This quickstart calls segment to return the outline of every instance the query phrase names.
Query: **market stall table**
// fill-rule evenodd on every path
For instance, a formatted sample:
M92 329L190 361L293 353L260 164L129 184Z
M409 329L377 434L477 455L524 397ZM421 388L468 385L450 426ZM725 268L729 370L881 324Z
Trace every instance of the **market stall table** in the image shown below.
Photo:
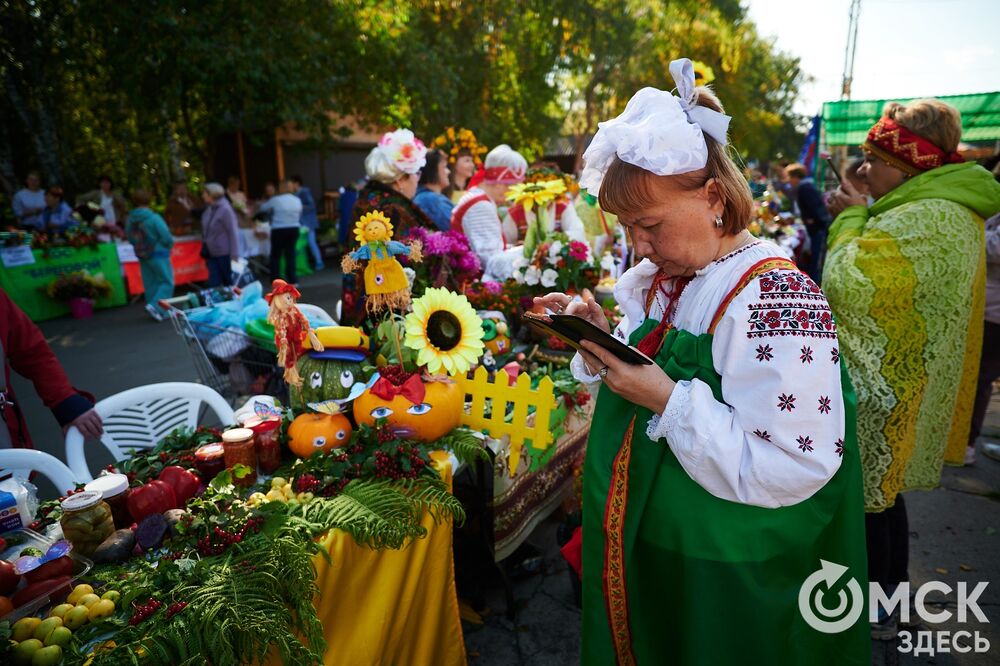
M99 243L94 246L73 247L69 246L57 246L44 249L34 248L24 245L0 248L0 286L33 321L42 321L66 315L70 312L68 304L51 298L43 292L46 286L59 275L80 271L86 271L94 275L102 275L111 285L111 295L96 300L95 308L105 308L126 305L127 299L115 243Z

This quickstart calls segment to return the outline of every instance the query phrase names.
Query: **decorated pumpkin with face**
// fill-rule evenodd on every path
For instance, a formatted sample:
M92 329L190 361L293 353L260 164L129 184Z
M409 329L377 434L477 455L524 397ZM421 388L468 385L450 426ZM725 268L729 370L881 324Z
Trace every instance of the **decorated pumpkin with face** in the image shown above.
M497 311L479 311L478 313L482 320L484 334L482 339L486 350L490 351L494 357L502 356L510 352L511 348L509 333L509 327L504 314Z
M297 361L297 368L303 384L299 387L290 387L290 404L296 412L305 411L307 403L317 403L332 400L343 400L350 395L352 387L357 383L365 383L372 373L364 371L364 362L358 361L313 358L308 353Z
M300 458L307 458L320 451L326 452L350 443L352 428L349 418L342 414L334 414L308 413L296 417L290 425L288 431L290 451Z
M353 412L356 423L373 426L378 419L385 419L387 423L400 437L426 442L432 442L443 437L459 426L464 403L463 393L457 384L449 381L435 381L423 382L418 375L413 374L399 385L395 385L385 377L379 377L371 387L353 402Z

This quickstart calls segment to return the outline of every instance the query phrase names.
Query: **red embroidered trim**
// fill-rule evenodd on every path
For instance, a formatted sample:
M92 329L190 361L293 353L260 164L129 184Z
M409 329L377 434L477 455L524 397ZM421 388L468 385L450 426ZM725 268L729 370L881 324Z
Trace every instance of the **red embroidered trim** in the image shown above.
M793 272L785 271L775 271L764 274L760 277L761 299L773 299L794 297L809 300L822 300L824 296L820 288L812 279L797 270Z
M798 272L794 263L787 259L772 257L763 260L755 264L748 269L733 288L721 302L708 329L708 333L713 334L717 326L723 317L729 305L746 286L760 275L776 269L785 269Z
M891 118L883 117L870 129L863 147L897 168L912 175L948 164L965 162L958 152L947 153L936 145L911 131Z
M836 327L829 307L824 304L752 304L747 307L751 314L747 321L749 327L748 338L780 335L801 335L809 337L836 338Z
M603 576L605 597L610 628L616 655L616 663L620 666L634 666L636 661L632 648L624 560L624 527L628 493L629 467L632 449L632 441L636 418L634 414L627 429L620 449L612 465L612 475L606 504L604 524L605 538L605 551Z

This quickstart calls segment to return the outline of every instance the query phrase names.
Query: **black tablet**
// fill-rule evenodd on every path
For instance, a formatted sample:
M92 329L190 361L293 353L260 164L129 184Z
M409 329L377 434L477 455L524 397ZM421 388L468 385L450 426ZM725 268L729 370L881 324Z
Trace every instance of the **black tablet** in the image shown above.
M585 339L593 342L613 353L619 359L630 364L645 365L653 364L653 360L634 347L626 344L611 334L602 330L590 322L578 316L565 314L554 314L542 315L528 312L523 315L522 320L547 334L552 335L578 350L582 349L580 342Z

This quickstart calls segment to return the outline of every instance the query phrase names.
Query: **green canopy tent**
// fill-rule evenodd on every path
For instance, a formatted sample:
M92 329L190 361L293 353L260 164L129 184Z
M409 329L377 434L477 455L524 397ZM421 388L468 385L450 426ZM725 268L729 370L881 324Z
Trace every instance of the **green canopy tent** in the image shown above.
M864 141L871 126L877 121L886 102L891 101L906 102L916 98L893 100L848 100L824 103L822 115L825 146L858 146ZM963 131L962 142L975 142L1000 140L1000 92L937 97L942 101L955 107L962 115Z

